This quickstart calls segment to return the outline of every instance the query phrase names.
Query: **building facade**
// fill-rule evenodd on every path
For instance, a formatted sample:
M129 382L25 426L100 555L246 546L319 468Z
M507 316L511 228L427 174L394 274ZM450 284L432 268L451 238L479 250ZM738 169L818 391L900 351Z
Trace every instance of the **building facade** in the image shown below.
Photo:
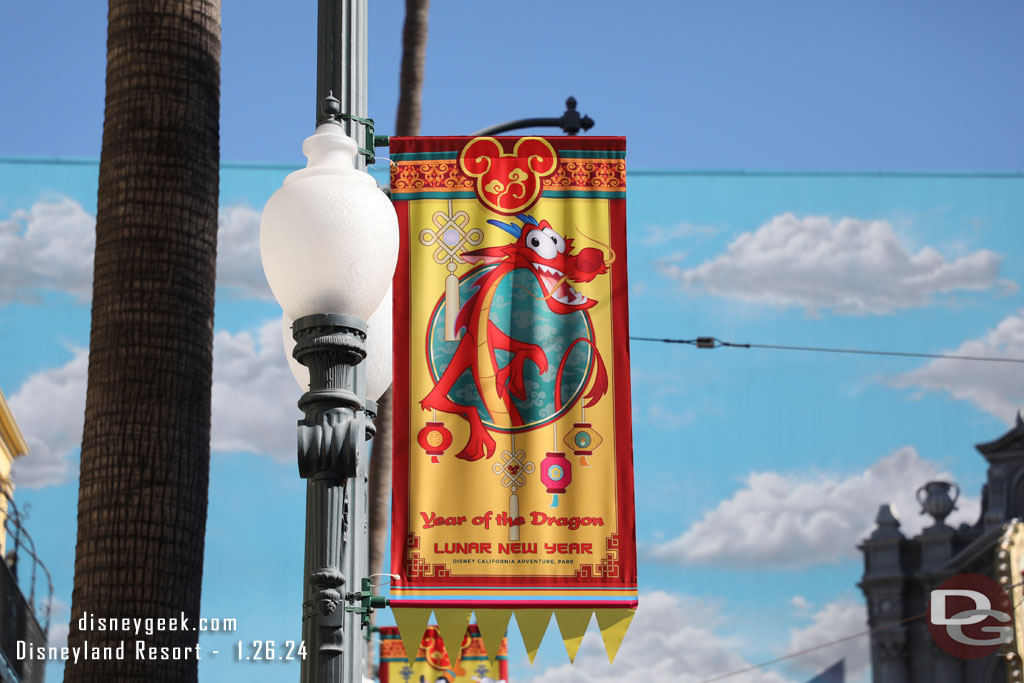
M975 573L998 579L997 553L1007 534L1018 525L1014 519L1024 519L1024 422L1018 412L1015 426L996 440L975 446L988 464L987 480L982 489L981 515L975 524L963 524L954 529L943 520L953 510L958 491L953 482L923 482L917 493L923 512L930 514L934 523L910 539L900 531L900 524L887 503L878 509L875 529L860 546L866 566L860 585L867 601L873 681L877 683L1007 683L1007 657L999 652L975 659L958 659L940 649L931 638L925 616L931 591L948 578L958 574Z
M7 520L8 502L12 497L14 489L11 474L14 458L25 456L28 452L28 446L13 417L2 391L0 391L0 495L0 520ZM0 556L6 557L6 525L0 523Z
M0 390L0 523L0 556L4 560L0 569L0 683L43 683L45 660L17 659L17 644L19 640L45 646L47 642L48 610L53 590L49 575L36 554L31 538L23 526L13 499L14 486L11 476L14 459L28 454L28 445L14 418L4 396ZM35 581L41 575L47 584L37 594ZM29 597L26 598L24 586L27 580ZM22 576L19 582L19 568Z

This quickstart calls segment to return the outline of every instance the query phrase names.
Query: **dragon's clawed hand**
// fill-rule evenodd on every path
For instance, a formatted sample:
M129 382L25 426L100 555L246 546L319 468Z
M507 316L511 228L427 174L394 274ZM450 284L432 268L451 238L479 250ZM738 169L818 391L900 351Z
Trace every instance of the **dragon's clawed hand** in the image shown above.
M541 347L532 344L518 343L515 354L510 362L496 373L497 389L500 396L504 397L507 393L521 400L526 400L526 394L524 382L524 363L528 360L533 362L538 368L540 374L546 373L548 365L546 355Z

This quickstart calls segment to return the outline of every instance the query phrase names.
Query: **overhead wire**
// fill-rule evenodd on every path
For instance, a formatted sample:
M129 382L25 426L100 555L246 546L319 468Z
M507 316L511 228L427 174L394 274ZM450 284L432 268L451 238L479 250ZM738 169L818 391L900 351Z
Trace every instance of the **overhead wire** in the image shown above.
M824 643L787 654L761 663L701 681L701 683L714 683L745 673L762 669L768 666L843 642L889 629L926 617L928 613L921 613L896 622L892 622L875 628L859 632Z
M727 347L736 348L802 351L847 354L893 356L971 361L992 362L1024 363L1024 359L1020 358L923 353L880 350L852 349L821 347L777 345L745 343L735 343L722 341L714 337L700 337L693 339L683 339L631 336L630 340L649 342L692 345L698 348L712 348Z
M926 617L928 613L921 613L905 619L862 631L811 647L789 653L783 656L709 679L705 679L700 683L714 683L740 674L762 669L776 663L801 656L808 653L863 636L876 633ZM1024 581L1009 585L1002 589L1007 593L1012 597L1012 589L1024 586ZM1015 611L1022 603L1018 602L1014 607Z
M823 347L795 346L726 342L713 337L700 337L689 339L631 336L630 340L647 342L690 345L700 348L712 349L721 347L818 352L849 354L891 356L986 362L1024 363L1024 359L1016 358L890 351L884 350L850 349ZM791 652L776 658L708 679L704 679L701 683L715 683L745 673L762 669L768 666L791 659L850 640L883 631L927 616L923 613L902 620L842 637L814 646Z

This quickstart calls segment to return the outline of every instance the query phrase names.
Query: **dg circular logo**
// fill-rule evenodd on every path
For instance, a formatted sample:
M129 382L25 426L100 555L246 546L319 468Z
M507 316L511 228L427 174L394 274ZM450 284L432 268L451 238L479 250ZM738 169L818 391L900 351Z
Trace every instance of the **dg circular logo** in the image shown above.
M959 574L941 583L930 595L927 615L929 631L936 644L947 653L958 658L971 659L982 657L995 652L1004 644L1013 640L1012 619L1013 610L1010 598L997 582L985 576L977 574Z

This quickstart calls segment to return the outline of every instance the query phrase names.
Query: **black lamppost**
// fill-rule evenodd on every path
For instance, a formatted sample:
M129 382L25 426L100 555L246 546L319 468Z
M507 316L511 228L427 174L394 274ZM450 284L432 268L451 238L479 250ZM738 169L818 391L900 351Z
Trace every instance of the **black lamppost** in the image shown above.
M298 423L298 468L307 485L302 631L307 653L301 668L302 683L357 683L363 673L362 618L369 600L363 585L365 578L367 441L372 435L372 416L377 407L367 394L367 374L374 374L374 360L390 365L390 358L367 358L367 347L373 347L375 329L366 327L388 292L397 259L398 229L395 211L372 177L362 170L365 134L366 0L319 0L318 105L316 132L302 143L308 166L289 175L264 207L260 230L261 254L267 279L291 326L294 342L293 358L308 370L308 390L297 403L305 416ZM381 332L390 335L390 317L381 322Z

